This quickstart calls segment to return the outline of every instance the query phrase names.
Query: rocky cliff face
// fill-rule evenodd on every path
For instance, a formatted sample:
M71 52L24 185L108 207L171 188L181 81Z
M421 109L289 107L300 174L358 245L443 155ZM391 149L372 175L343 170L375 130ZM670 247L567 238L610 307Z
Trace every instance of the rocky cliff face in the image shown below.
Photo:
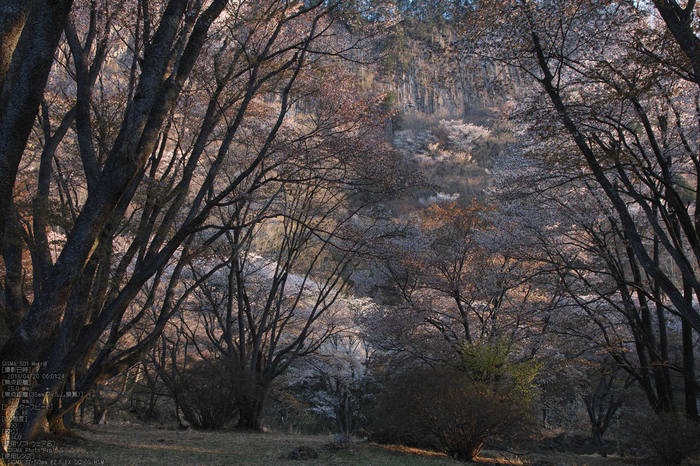
M448 28L417 31L408 25L396 43L386 42L381 65L375 72L363 67L358 70L358 77L365 88L374 87L386 93L385 104L397 113L387 129L387 136L395 147L407 156L436 188L418 192L412 201L404 201L399 211L419 209L434 203L455 201L467 204L484 196L484 189L490 184L493 160L512 140L510 129L498 118L498 107L506 101L509 87L519 85L519 76L512 70L484 62L461 62L446 53L442 53L453 38Z
M455 117L461 117L470 112L498 103L501 99L494 95L489 95L488 91L484 90L479 79L475 79L474 70L451 70L447 72L438 64L431 63L418 58L407 65L407 70L396 75L386 84L390 91L394 93L396 102L394 106L397 110L405 112L412 111L417 111L432 115L441 115Z
M384 65L375 77L370 78L385 91L389 93L391 107L398 112L418 112L443 118L462 118L488 107L494 107L503 103L507 90L494 84L497 77L500 82L520 83L516 71L485 62L459 62L454 56L444 52L446 44L454 39L453 33L446 27L419 34L407 27L398 44L387 43L385 52Z

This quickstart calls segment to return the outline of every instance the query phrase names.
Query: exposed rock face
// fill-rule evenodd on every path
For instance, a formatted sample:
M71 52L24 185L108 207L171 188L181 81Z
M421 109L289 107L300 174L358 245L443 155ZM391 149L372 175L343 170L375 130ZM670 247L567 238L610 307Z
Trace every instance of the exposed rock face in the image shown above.
M379 85L384 90L391 93L392 108L400 112L420 112L445 118L458 118L485 107L493 107L502 103L510 88L519 85L520 77L516 70L505 68L490 62L461 60L457 52L445 52L448 43L456 39L448 27L444 27L441 32L436 30L419 38L411 36L409 32L399 52L390 52L390 57L385 60L385 66L381 73L373 77L361 74L361 79L367 84Z
M451 69L443 65L432 63L424 57L418 56L408 65L408 69L394 76L393 80L389 83L389 89L394 93L396 100L395 108L400 111L418 111L432 115L440 115L458 117L466 113L480 108L498 103L500 99L486 88L483 88L479 74L496 74L495 66L484 64L469 70L462 67Z

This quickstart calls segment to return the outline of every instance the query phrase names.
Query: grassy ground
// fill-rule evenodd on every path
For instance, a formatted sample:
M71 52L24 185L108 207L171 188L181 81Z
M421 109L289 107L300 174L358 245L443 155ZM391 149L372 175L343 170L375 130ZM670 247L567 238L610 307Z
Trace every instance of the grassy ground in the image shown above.
M355 450L338 450L332 447L332 437L327 435L314 436L228 431L224 432L188 431L183 433L153 426L126 425L122 426L91 426L79 429L75 437L46 438L55 442L58 452L42 457L40 461L24 464L28 466L53 464L59 466L92 465L125 466L157 465L180 466L208 465L225 466L252 465L336 465L411 466L418 465L437 466L460 465L465 464L441 454L398 446L383 446L359 441ZM638 458L620 458L613 455L603 458L598 455L577 455L569 453L548 452L509 457L494 451L485 451L473 464L482 465L530 465L540 461L543 466L627 466L656 464L652 461ZM287 454L301 445L310 446L318 452L318 459L306 461L287 460Z

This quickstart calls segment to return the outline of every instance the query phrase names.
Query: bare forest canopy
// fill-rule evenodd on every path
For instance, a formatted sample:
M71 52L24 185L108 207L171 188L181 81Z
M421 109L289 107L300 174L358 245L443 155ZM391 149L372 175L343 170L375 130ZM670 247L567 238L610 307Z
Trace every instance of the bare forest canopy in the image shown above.
M605 449L612 434L620 445L646 445L645 453L678 464L700 444L697 360L700 344L700 176L700 61L699 10L694 1L654 0L649 3L584 0L513 1L387 0L328 1L168 0L8 0L0 3L0 328L3 398L2 451L10 460L42 431L63 432L90 411L94 423L104 422L110 411L130 411L140 419L203 428L262 429L264 423L292 431L303 425L339 433L339 444L361 431L378 441L432 448L469 461L492 439L516 442L537 423L544 432L585 427L595 448Z

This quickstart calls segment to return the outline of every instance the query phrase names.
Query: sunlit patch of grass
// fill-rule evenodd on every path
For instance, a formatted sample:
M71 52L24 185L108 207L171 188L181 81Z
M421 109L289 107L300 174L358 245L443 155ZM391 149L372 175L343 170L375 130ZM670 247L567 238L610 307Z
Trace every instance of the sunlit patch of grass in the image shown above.
M437 452L399 445L382 445L374 444L379 448L391 452L395 454L408 454L422 456L430 456L443 457L447 458L447 455Z
M409 455L447 459L452 459L443 453L400 445L374 445L378 448L380 448L395 455ZM520 466L528 464L519 459L495 458L478 456L468 464L477 464L493 466L497 465Z
M477 464L494 465L522 466L524 463L520 460L511 460L504 458L494 458L480 457L476 457L472 462Z

